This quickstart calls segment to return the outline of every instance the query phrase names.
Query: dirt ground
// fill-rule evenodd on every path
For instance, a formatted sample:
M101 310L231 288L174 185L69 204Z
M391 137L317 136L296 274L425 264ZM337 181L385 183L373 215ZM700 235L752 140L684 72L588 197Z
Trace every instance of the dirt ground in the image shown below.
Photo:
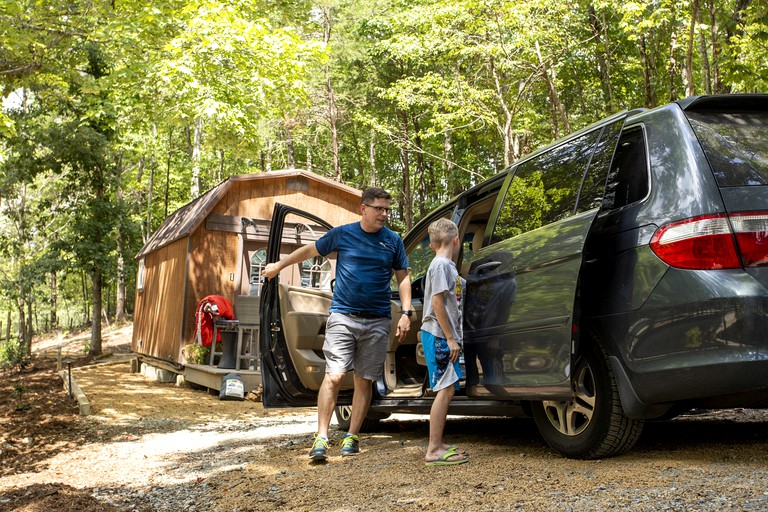
M430 469L422 464L429 431L425 417L402 416L382 422L376 432L362 436L362 455L341 459L339 446L332 446L328 464L311 464L306 457L314 426L314 409L264 410L257 401L225 402L204 391L154 382L131 372L125 357L130 325L105 333L105 351L114 354L100 361L78 360L71 372L89 399L94 414L83 418L63 388L53 360L39 355L23 374L0 373L0 511L205 511L322 511L517 510L768 510L768 416L763 411L745 410L712 411L648 425L636 447L625 455L597 461L575 461L562 458L543 443L531 421L522 419L449 418L446 439L470 451L470 464ZM36 344L37 354L49 353L58 342L76 353L83 345L77 338L42 341Z

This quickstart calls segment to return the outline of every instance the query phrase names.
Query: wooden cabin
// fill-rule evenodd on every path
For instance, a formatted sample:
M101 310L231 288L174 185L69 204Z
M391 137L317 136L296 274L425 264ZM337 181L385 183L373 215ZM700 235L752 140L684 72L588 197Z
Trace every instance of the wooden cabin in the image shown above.
M258 314L260 271L264 264L269 227L275 203L290 205L319 216L334 226L359 220L361 191L304 170L288 170L233 176L170 215L137 255L138 265L132 348L142 362L169 371L183 374L187 365L182 353L183 346L193 341L196 327L195 311L198 301L209 295L221 295L234 305L235 316ZM293 250L284 242L283 255Z

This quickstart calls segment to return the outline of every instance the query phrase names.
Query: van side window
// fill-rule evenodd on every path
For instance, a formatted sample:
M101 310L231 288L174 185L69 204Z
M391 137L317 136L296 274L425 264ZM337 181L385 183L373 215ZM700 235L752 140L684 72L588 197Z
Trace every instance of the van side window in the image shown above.
M624 123L624 118L605 127L593 155L579 195L577 213L585 212L600 207L605 193L606 181L619 136Z
M608 210L617 209L645 198L649 190L649 181L644 130L638 125L624 131L620 137L614 158L611 165L606 186L606 191L603 201L602 210Z
M586 170L588 162L601 130L595 130L523 163L515 171L514 177L507 191L493 231L492 242L510 238L573 215L575 211L577 194Z

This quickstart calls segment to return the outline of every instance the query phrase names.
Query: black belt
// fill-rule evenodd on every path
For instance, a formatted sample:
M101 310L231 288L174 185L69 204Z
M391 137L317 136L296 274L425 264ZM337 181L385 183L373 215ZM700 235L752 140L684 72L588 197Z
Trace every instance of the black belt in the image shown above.
M359 312L354 312L346 313L350 316L362 318L366 319L370 319L387 318L386 316L381 314L361 311L357 311Z

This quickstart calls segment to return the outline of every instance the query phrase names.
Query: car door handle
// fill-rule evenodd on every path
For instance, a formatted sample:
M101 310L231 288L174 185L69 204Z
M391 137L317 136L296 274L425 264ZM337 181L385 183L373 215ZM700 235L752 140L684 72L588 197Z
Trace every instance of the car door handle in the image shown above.
M499 261L490 261L477 266L475 270L477 273L486 272L497 269L503 263Z

